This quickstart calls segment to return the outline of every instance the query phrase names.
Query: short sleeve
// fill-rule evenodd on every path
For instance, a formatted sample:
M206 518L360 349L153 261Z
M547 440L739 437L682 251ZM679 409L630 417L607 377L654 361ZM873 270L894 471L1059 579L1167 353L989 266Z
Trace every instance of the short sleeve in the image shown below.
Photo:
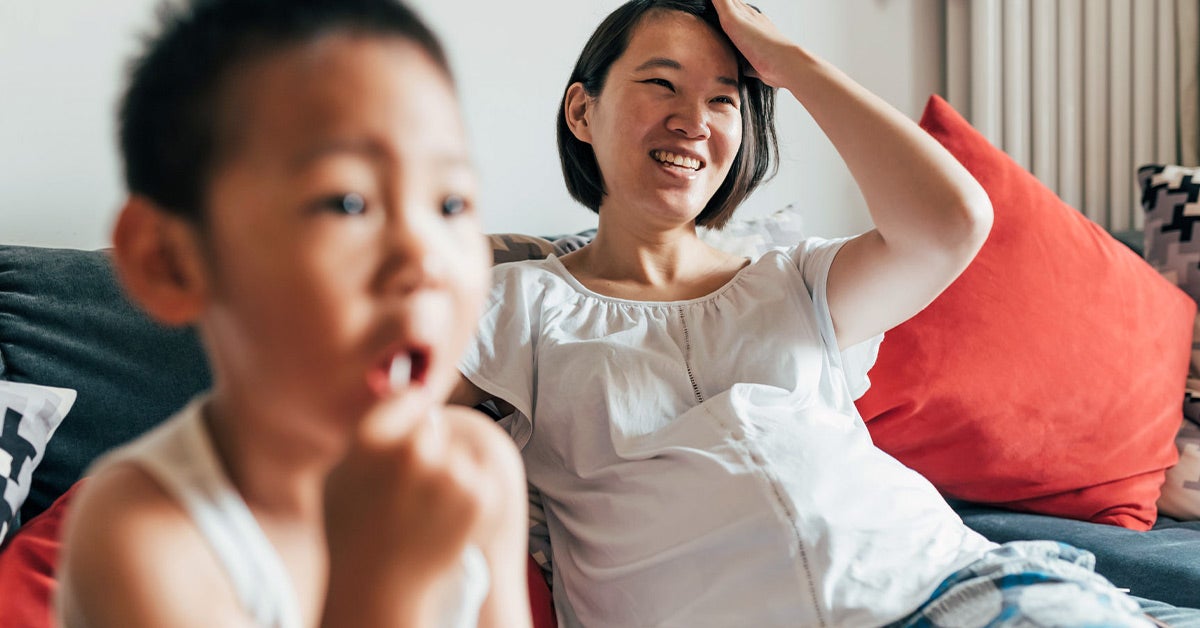
M532 297L521 266L524 262L497 265L493 270L493 286L485 303L475 339L470 343L459 362L459 369L466 378L485 392L510 404L516 409L515 415L503 418L499 423L508 430L519 447L523 447L531 434L534 409L532 405L535 367L535 318L532 313L537 301Z
M789 255L800 272L814 307L823 342L827 348L838 348L838 344L827 297L828 274L833 261L841 247L852 237L835 239L808 238L789 251ZM870 387L868 373L876 361L884 335L882 333L873 337L840 351L834 350L829 351L831 359L841 370L852 399L859 399Z

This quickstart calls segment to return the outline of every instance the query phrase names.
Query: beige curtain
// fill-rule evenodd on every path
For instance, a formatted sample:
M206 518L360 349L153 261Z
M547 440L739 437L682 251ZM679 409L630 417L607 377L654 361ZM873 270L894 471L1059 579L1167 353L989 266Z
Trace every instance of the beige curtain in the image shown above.
M1200 165L1200 0L945 0L945 83L943 94L980 131L1074 207L1113 232L1141 228L1143 217L1134 171L1145 163L1174 163L1190 166Z
M1200 0L1177 0L1178 48L1178 76L1180 147L1179 164L1189 166L1200 166Z

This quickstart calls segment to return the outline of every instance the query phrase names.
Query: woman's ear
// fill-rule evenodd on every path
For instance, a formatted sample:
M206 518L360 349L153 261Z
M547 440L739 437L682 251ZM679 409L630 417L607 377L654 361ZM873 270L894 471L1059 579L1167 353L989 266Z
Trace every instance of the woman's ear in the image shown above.
M113 258L117 274L130 298L154 319L164 324L175 326L190 324L199 317L207 301L209 279L197 228L183 219L165 212L154 202L143 196L131 195L122 208L113 231Z
M576 82L568 87L564 100L564 114L566 122L575 137L580 141L591 144L592 139L589 120L594 99L587 94L582 83Z

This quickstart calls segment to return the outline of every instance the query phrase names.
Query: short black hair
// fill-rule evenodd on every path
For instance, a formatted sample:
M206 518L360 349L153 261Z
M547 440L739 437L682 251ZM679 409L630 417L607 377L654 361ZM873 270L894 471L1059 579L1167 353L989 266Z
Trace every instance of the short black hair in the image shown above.
M287 47L307 43L334 32L407 39L420 46L449 77L449 67L439 41L415 13L397 0L186 0L182 2L165 2L159 6L160 30L145 41L145 49L131 64L128 83L119 106L119 144L128 192L147 197L168 212L198 224L204 224L206 192L219 157L231 147L219 145L223 93L234 70L248 62Z
M726 178L696 219L696 225L719 229L725 224L737 208L777 167L778 143L774 120L776 90L757 79L744 74L749 65L725 35L711 0L631 0L610 13L594 32L583 49L567 83L567 89L576 82L580 82L588 96L597 97L603 89L611 67L626 51L634 31L648 13L658 10L679 11L700 17L728 42L737 57L739 68L739 86L743 129L741 146ZM568 191L574 199L597 213L606 193L602 176L591 145L576 138L567 124L565 113L566 95L565 91L557 115L557 139L561 164Z

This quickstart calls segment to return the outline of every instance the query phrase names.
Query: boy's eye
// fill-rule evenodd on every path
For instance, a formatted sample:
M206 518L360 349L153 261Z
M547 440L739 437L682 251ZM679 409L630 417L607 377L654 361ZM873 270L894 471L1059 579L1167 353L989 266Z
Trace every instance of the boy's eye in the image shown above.
M366 200L362 195L355 193L348 193L331 196L325 199L321 204L325 208L332 211L348 215L360 215L366 210Z
M467 207L466 200L460 196L452 195L445 198L442 203L442 212L443 216L455 216L465 211Z

